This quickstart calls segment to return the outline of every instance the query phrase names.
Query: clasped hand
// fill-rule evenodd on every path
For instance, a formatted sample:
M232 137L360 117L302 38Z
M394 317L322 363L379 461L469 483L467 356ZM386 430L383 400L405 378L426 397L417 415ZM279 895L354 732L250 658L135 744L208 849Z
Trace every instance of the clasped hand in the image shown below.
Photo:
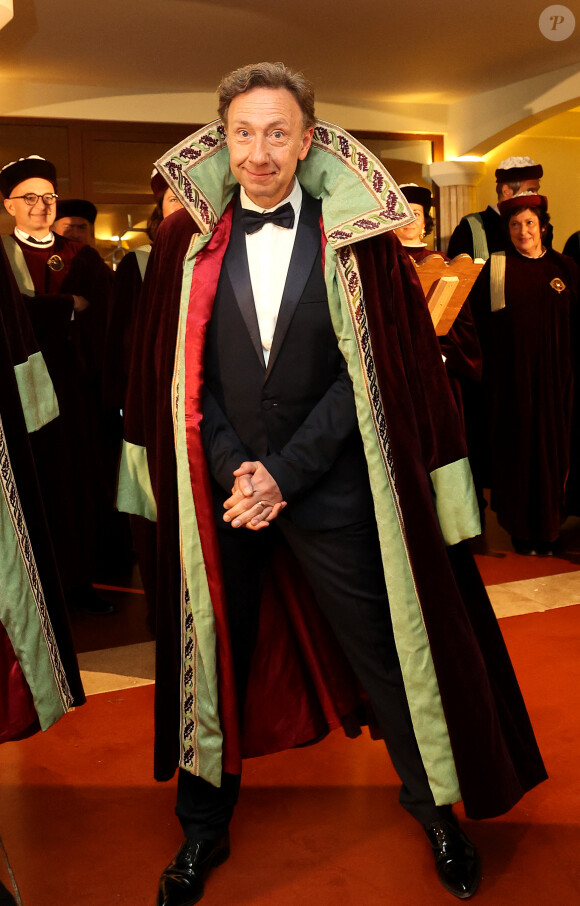
M231 524L233 528L245 527L251 530L256 531L268 527L286 505L276 481L260 461L244 462L233 473L235 480L232 490L232 495L224 503L225 512L223 519Z

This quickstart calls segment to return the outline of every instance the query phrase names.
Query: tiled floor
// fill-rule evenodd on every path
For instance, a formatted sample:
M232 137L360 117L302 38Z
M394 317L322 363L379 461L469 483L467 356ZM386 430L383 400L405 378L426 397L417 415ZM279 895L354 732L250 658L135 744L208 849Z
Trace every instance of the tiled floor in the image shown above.
M74 629L88 702L47 733L0 748L0 879L22 906L154 906L158 874L180 843L180 829L173 815L174 784L155 784L152 778L152 718L154 646L147 628L145 599L138 589L126 592L113 583L102 592L119 603L119 613L111 617L75 616ZM453 902L434 881L431 859L421 832L397 805L397 781L381 746L364 736L352 742L336 732L317 746L247 762L241 799L232 829L234 847L230 861L212 877L204 901L209 906L287 906L299 904L362 906L416 906ZM532 906L576 906L580 901L579 861L568 865L557 840L580 846L580 829L563 816L573 792L563 777L575 769L576 740L568 720L557 737L545 730L555 779L530 793L505 819L470 826L470 832L485 853L484 882L477 898L483 904L526 902ZM548 695L536 682L536 661L528 653L532 642L545 639L556 662L565 638L575 675L568 666L557 695L580 679L573 653L572 617L580 613L580 520L569 520L564 531L564 553L554 558L523 558L513 554L507 538L490 515L485 538L476 545L476 557L510 648L512 637L517 657L514 661L533 720L543 727ZM556 871L567 880L552 900L549 873ZM530 869L523 856L532 852L538 863ZM520 895L527 882L531 889L522 901Z

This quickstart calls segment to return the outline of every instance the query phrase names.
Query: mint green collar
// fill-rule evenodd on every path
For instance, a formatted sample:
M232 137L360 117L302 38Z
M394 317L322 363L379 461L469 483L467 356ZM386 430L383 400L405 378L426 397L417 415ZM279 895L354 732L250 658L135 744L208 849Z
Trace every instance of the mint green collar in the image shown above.
M304 189L313 196L322 200L322 216L327 239L331 246L338 248L413 222L415 218L393 178L375 156L347 132L332 124L317 119L312 145L306 159L298 163L297 176ZM197 223L203 234L211 233L234 193L237 183L231 172L224 128L220 121L216 120L173 147L155 165Z

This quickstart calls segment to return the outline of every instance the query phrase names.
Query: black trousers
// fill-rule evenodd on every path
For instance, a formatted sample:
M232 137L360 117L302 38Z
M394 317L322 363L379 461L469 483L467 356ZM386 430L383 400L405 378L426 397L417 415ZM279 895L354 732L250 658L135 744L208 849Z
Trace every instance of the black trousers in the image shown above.
M422 825L449 815L450 806L436 808L415 738L394 640L375 521L323 531L303 530L281 516L268 529L257 532L224 526L218 530L224 571L226 597L230 624L237 689L242 708L258 629L260 594L274 544L283 538L295 555L321 609L369 698L395 768L402 782L399 801ZM239 789L239 777L224 774L221 789L180 769L176 812L182 824L186 837L212 839L221 835L231 819Z

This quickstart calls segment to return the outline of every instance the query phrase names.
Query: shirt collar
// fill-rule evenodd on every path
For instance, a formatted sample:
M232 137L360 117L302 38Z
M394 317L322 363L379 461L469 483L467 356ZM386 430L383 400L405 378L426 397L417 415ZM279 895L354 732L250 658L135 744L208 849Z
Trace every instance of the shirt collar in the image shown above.
M242 208L262 213L269 211L273 211L285 204L289 202L292 206L294 210L296 221L299 217L302 201L302 189L298 180L294 176L294 184L290 195L271 208L266 208L256 205L248 196L244 187L240 187L240 201Z
M54 235L50 230L47 235L40 240L33 241L29 234L15 226L14 231L15 236L27 245L36 248L48 247L54 244Z

